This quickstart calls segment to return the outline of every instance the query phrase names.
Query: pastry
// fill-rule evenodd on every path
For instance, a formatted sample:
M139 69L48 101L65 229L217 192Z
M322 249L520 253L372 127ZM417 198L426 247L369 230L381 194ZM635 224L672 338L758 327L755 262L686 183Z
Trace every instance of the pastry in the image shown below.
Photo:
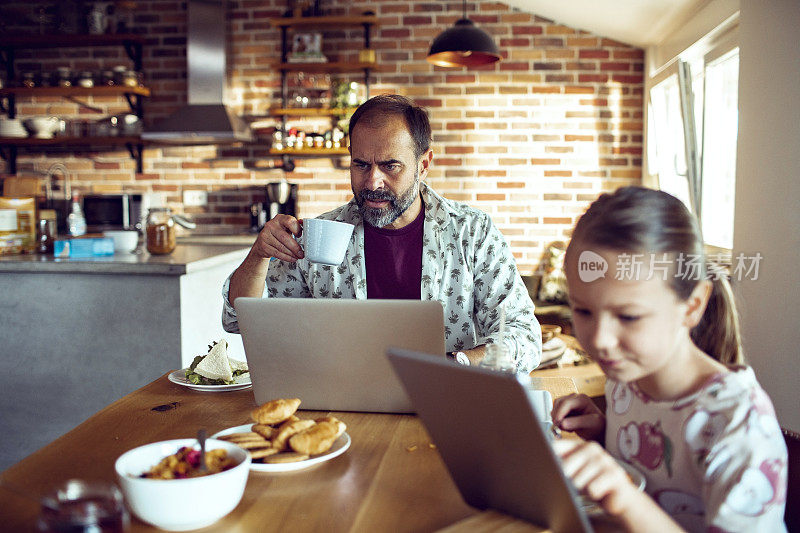
M301 403L300 399L295 398L293 399L278 399L270 401L262 405L257 407L251 411L251 417L256 423L265 425L281 423L293 415Z
M306 454L299 453L293 452L281 452L267 457L263 459L263 463L286 463L297 462L305 460L310 457Z
M282 450L285 448L288 441L292 436L302 431L310 428L316 424L316 422L312 420L297 420L284 423L279 427L276 435L272 440L272 445L275 449Z
M289 447L296 452L311 455L315 455L327 451L338 437L339 433L339 426L336 422L330 421L322 421L292 436L289 440Z

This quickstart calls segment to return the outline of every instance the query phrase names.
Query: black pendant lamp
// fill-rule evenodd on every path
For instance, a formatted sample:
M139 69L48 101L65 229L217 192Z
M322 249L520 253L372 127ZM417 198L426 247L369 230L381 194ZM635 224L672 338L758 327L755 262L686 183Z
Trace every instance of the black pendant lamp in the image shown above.
M434 39L427 57L427 61L435 65L446 67L474 67L492 63L501 59L499 51L492 38L489 34L475 26L473 22L466 17L466 0L463 0L463 18L457 21L454 26L444 31Z

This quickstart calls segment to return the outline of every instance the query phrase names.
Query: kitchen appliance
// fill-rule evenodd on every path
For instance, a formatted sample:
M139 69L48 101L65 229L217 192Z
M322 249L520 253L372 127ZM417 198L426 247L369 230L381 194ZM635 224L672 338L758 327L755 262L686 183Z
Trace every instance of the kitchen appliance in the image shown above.
M226 3L218 0L190 0L187 4L187 104L171 115L143 131L141 138L147 140L155 140L163 143L188 144L227 143L239 141L251 141L253 137L248 125L224 104L227 80L226 53L226 24L220 22L226 21Z
M87 232L101 232L109 230L141 230L142 210L143 198L141 194L113 194L109 195L87 195L83 197L83 210L87 225Z
M283 181L267 183L265 190L266 202L255 202L250 206L251 218L251 231L260 231L266 222L279 214L287 214L293 216L297 216L297 203L298 185Z

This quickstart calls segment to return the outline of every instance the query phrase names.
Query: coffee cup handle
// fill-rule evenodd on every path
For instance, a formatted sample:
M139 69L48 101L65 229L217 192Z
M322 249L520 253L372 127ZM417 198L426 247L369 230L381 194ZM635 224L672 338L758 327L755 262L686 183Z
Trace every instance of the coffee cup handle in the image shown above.
M306 240L305 235L307 234L303 231L302 220L298 220L301 226L301 234L298 236L295 235L290 233L294 239L300 246L303 252L305 253L306 244Z

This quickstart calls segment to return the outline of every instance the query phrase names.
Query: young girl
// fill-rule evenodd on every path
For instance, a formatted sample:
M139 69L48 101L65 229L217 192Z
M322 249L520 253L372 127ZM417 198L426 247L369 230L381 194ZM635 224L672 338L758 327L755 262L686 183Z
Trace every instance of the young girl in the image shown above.
M786 531L783 521L787 476L787 451L770 401L743 360L736 315L730 287L723 276L708 274L697 222L680 201L664 192L629 186L599 197L577 223L565 259L569 295L577 339L607 375L605 416L586 395L573 395L559 399L553 409L553 421L563 430L576 432L582 438L555 442L565 470L577 488L632 530L666 532L684 528L691 531ZM646 477L646 494L638 491L617 461L629 462Z

